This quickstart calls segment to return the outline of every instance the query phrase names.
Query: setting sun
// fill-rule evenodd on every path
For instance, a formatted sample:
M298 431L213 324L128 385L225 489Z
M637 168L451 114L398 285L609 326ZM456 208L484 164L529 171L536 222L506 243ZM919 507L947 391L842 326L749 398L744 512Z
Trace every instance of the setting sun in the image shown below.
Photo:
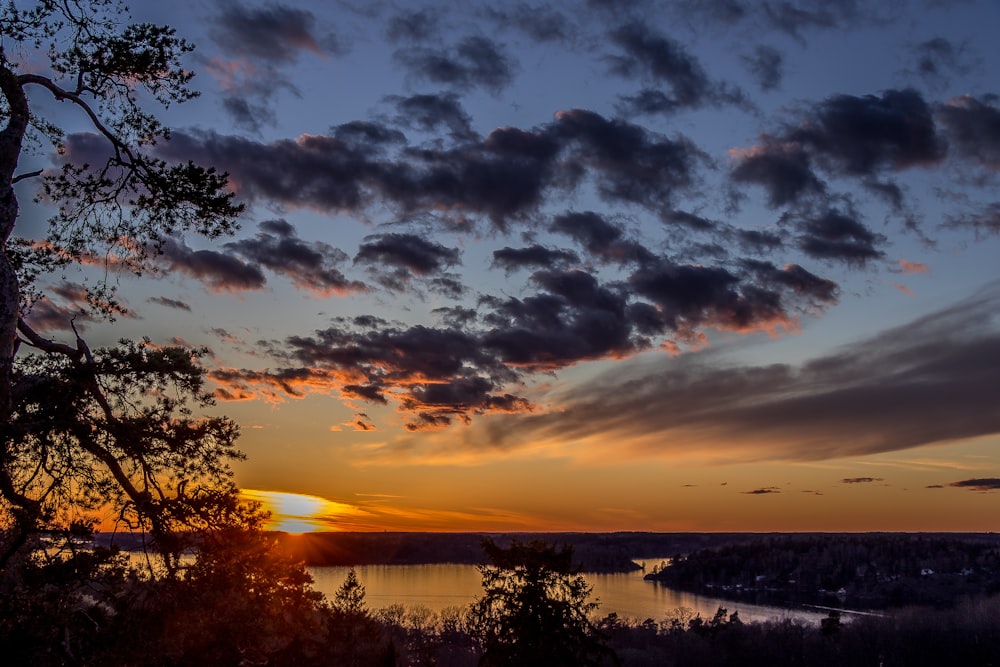
M248 489L244 489L241 494L248 500L259 502L264 510L270 512L270 517L265 526L267 529L293 533L298 533L341 530L338 519L365 513L354 506L327 500L321 497L303 494Z

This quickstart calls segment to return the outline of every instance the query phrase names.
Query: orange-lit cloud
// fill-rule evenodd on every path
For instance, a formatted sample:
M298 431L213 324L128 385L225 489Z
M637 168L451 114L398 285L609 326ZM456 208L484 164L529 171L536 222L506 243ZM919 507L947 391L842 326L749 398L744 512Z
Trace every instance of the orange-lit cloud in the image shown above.
M921 274L930 272L927 264L918 262L912 262L901 258L898 262L900 272L907 274Z

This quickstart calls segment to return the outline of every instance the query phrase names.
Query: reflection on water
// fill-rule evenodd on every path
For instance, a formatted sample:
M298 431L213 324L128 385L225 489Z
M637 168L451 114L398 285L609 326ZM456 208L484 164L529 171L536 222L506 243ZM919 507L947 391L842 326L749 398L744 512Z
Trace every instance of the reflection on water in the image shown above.
M593 596L601 603L597 613L602 616L614 612L622 617L660 620L671 615L674 609L685 608L710 619L721 605L730 612L737 611L744 621L762 621L788 617L816 623L826 614L742 603L678 591L643 579L643 571L623 574L585 574L586 578L593 587ZM366 601L369 608L375 609L398 603L408 607L422 606L437 611L449 606L465 606L482 593L480 574L474 565L435 564L431 565L370 565L355 567L359 579L366 589ZM314 587L331 598L343 582L350 567L310 567L309 571L315 579Z

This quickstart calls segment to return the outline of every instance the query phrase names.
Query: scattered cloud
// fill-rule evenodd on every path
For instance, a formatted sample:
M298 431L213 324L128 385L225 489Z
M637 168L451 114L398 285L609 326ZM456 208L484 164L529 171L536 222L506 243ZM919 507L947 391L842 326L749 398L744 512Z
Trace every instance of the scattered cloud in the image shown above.
M861 484L868 483L881 482L886 481L882 478L870 477L855 477L853 478L845 478L841 479L841 483L848 484Z
M989 491L1000 490L1000 478L977 478L953 482L949 486L960 488L964 488L977 491Z
M164 306L170 308L187 311L192 311L191 306L185 302L167 297L159 296L157 297L152 297L147 300L148 302Z
M432 48L424 46L403 47L393 54L394 59L409 72L410 76L416 80L446 85L461 91L480 88L498 93L512 82L517 65L505 52L501 44L482 36L468 36L450 48Z

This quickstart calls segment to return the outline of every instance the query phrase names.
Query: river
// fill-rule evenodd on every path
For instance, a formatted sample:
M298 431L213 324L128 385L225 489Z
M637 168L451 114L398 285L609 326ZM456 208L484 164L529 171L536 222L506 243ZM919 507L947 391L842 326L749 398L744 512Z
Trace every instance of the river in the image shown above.
M642 571L620 574L585 574L585 578L593 587L592 596L601 604L596 615L601 616L614 612L625 618L662 620L679 608L685 608L710 619L721 605L732 613L736 610L743 621L765 621L785 617L816 624L825 614L812 611L755 605L677 591L657 583L644 580ZM451 606L466 606L482 593L480 574L474 565L446 564L427 565L363 565L354 568L361 584L365 586L368 609L376 609L396 604L412 607L423 606L435 611ZM310 567L315 589L332 598L345 579L349 567ZM648 563L657 563L664 559L643 559Z

